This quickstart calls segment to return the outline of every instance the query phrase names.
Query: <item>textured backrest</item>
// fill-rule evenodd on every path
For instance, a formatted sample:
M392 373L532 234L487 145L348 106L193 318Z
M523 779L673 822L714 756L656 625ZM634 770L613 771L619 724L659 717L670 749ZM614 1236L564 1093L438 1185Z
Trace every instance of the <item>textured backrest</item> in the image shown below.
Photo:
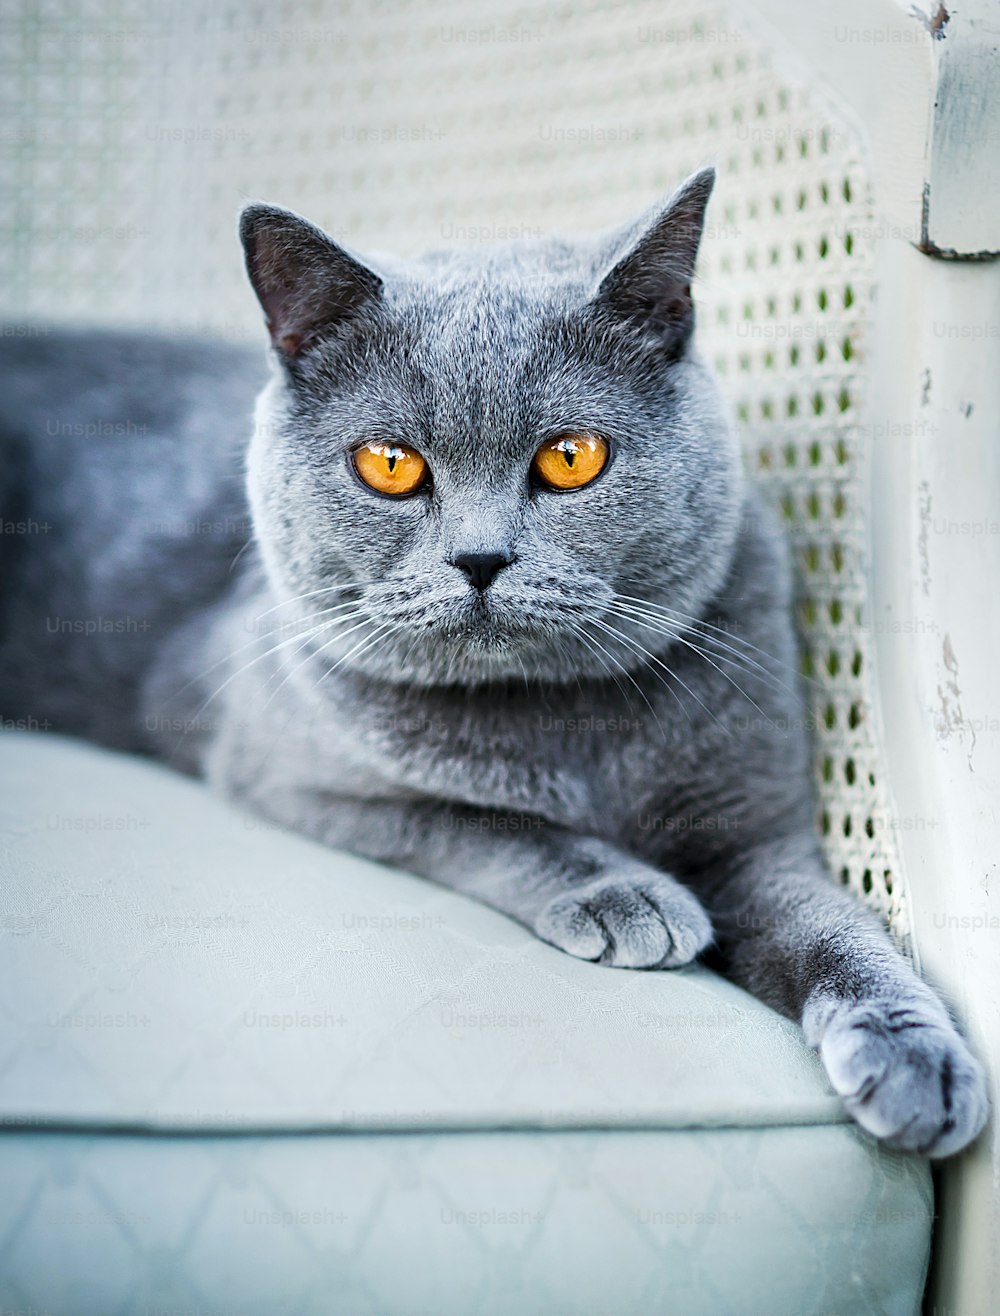
M188 328L263 342L258 312L244 279L234 233L237 208L247 198L264 198L303 212L349 246L415 252L420 248L611 224L642 210L694 168L711 159L721 172L699 269L701 346L720 372L745 434L748 463L786 519L799 572L799 622L810 689L823 824L832 871L882 913L905 945L909 923L881 763L866 602L867 451L874 438L858 421L872 283L870 185L863 139L803 72L780 66L771 41L719 6L670 0L620 0L615 4L496 3L478 11L453 0L229 5L202 0L151 9L134 0L97 0L78 9L13 0L0 18L5 59L19 70L2 78L9 116L2 137L0 286L13 333L26 317L98 319Z

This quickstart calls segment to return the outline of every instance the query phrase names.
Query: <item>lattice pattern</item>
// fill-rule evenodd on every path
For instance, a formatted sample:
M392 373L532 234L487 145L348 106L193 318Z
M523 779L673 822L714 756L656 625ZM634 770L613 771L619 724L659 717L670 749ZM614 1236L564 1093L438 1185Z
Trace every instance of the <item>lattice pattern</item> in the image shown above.
M234 236L235 210L247 196L271 199L307 214L348 245L412 252L428 246L599 226L627 218L708 158L719 163L720 179L701 266L702 343L724 378L744 427L750 464L785 514L802 581L800 621L810 676L826 844L833 869L907 937L905 903L879 754L865 587L866 450L871 437L858 421L870 274L868 181L863 144L818 93L775 66L772 44L743 32L721 5L666 0L587 0L569 12L546 0L474 10L456 0L428 6L417 0L219 4L196 0L163 14L130 0L29 4L23 0L0 19L4 67L0 86L16 112L3 136L0 280L15 315L100 316L261 339L257 310L245 284Z

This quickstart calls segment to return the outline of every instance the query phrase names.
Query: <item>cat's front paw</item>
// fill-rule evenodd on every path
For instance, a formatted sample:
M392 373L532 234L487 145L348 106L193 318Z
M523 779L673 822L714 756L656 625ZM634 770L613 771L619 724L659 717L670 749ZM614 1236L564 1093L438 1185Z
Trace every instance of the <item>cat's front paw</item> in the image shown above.
M954 1154L973 1140L982 1129L989 1111L985 1072L949 1021L920 1005L865 1003L838 1010L825 1030L819 1050L832 1084L857 1122L867 1131L891 1147L938 1157Z
M671 968L691 962L712 941L711 921L695 897L671 877L651 870L640 877L604 876L553 899L542 911L534 928L541 938L579 958L625 968Z

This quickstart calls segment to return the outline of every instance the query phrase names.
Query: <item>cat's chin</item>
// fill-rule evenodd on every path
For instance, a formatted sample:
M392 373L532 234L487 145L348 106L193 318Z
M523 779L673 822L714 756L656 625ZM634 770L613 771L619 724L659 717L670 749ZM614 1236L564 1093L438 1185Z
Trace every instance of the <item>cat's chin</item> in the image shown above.
M471 622L463 626L451 627L439 634L426 636L419 646L410 648L402 663L405 679L425 684L479 684L521 677L526 670L536 668L541 657L539 642L523 630L512 632L498 626Z
M478 687L528 681L554 685L609 679L609 663L567 634L554 643L552 635L524 630L509 632L472 627L435 636L422 635L417 644L403 639L396 650L388 646L377 655L367 655L356 668L369 679L396 685L436 687ZM619 666L616 675L620 676L624 667Z

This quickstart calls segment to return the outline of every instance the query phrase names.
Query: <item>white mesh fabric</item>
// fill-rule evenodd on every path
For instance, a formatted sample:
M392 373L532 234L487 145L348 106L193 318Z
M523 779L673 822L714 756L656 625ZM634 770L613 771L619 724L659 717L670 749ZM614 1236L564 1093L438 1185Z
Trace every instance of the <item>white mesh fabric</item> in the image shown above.
M212 4L207 0L150 9L135 0L8 2L0 15L0 92L8 103L2 138L0 279L11 333L26 319L77 318L180 327L260 341L259 314L245 281L233 229L238 206L249 197L272 200L306 214L350 246L413 252L425 247L604 225L627 219L708 159L721 171L699 270L700 335L742 422L749 464L783 513L795 549L800 585L799 621L808 673L825 841L832 869L908 939L905 898L879 750L865 582L866 450L873 437L858 422L871 283L869 186L864 142L806 80L775 67L772 44L743 31L722 7L674 0L620 0L614 5L495 4L476 11L456 2Z

